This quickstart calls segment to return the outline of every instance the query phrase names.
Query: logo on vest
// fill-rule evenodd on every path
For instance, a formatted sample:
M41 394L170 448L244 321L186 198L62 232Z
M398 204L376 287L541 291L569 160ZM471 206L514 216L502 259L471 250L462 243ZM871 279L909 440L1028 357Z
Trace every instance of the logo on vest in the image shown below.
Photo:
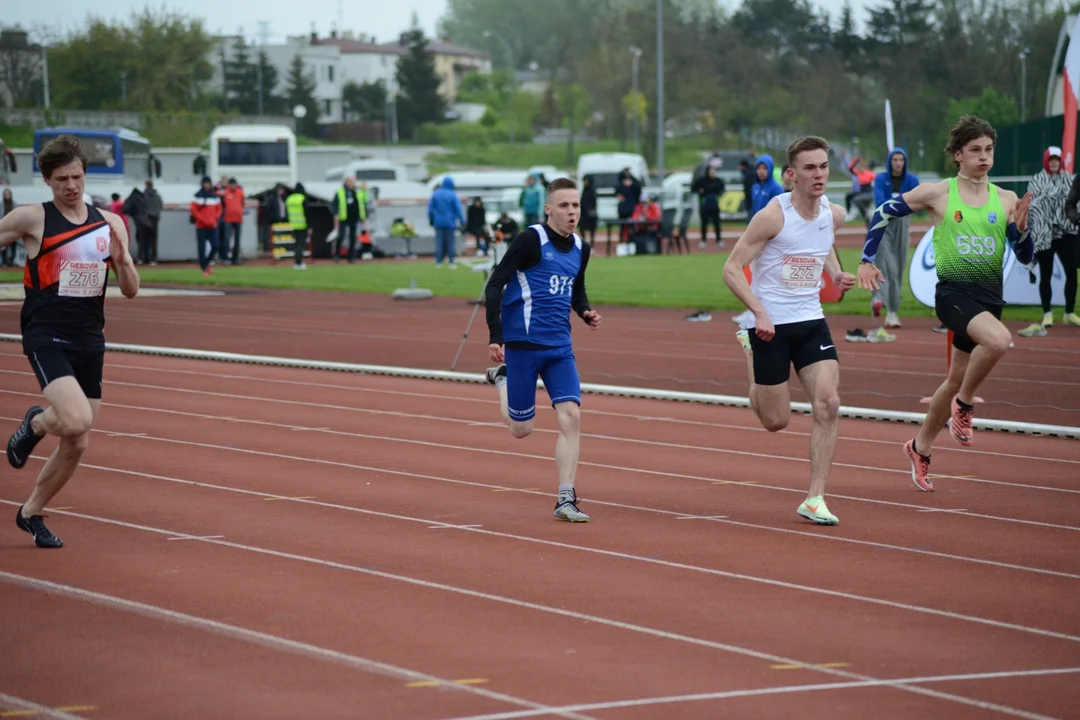
M546 252L544 256L546 260L553 260L554 256L552 252Z
M988 215L988 221L992 224L996 223L997 216L997 212L989 212Z
M96 246L99 252L106 252L108 245L108 239L99 235L96 239Z
M954 214L954 221L958 223L962 222L963 220L963 216L961 211L960 210L956 210Z

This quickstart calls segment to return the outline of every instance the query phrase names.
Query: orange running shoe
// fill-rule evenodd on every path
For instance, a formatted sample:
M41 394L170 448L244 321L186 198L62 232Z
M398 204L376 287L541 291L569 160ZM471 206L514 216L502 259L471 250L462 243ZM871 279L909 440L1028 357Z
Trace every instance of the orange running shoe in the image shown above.
M952 404L950 429L955 440L963 446L971 446L973 431L972 426L973 406L962 407L958 399L954 398Z
M904 450L910 461L911 465L912 479L917 488L925 492L933 492L934 488L931 480L929 479L928 474L930 463L930 458L922 455L915 450L915 439L913 438L904 444Z

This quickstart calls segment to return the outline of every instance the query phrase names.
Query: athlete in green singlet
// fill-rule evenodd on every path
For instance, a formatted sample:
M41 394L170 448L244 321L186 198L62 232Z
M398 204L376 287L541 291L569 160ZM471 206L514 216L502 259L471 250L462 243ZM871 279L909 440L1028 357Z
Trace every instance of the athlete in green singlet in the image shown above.
M1022 264L1030 266L1034 259L1034 245L1026 230L1030 192L1021 201L1016 194L987 182L993 163L996 132L986 121L974 116L964 116L951 130L946 152L950 153L959 172L955 178L932 184L924 184L898 198L889 199L878 208L872 220L858 273L859 287L876 290L884 277L874 263L877 247L888 221L921 210L929 210L934 226L934 246L937 271L936 312L939 319L954 335L952 360L946 380L935 393L919 434L903 446L911 464L913 482L923 491L934 491L928 475L931 449L938 435L951 418L951 434L962 445L971 446L974 393L1011 345L1011 334L1001 321L1003 301L1003 270L1005 250L1007 242Z

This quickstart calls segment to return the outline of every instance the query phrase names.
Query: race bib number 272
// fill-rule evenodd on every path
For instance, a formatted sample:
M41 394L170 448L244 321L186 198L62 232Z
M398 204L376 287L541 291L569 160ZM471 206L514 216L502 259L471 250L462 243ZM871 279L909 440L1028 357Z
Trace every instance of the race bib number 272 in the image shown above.
M819 286L824 265L824 258L811 256L794 256L790 255L784 257L783 261L781 283L784 287L793 288L815 288Z
M58 295L72 297L96 297L103 293L107 276L107 263L99 261L66 261L61 263L60 270Z

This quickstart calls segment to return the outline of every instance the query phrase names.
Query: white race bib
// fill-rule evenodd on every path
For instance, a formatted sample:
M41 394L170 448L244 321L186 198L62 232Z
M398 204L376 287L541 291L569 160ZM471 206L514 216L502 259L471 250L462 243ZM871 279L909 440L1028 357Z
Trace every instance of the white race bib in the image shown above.
M781 285L787 288L814 288L819 287L825 260L823 257L789 255L783 258Z
M104 292L107 276L107 263L102 261L63 261L60 266L59 284L58 295L72 297L98 297Z

